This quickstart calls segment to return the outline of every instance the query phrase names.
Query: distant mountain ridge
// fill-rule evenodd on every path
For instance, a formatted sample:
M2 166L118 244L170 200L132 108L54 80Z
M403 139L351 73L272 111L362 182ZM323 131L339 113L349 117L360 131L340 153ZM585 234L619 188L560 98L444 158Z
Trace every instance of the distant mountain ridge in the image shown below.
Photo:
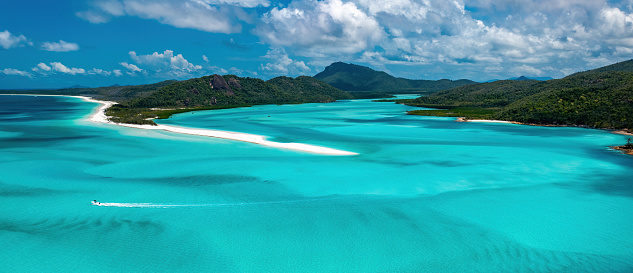
M476 83L474 81L462 79L456 81L445 79L435 81L429 80L414 80L395 77L382 71L377 71L368 67L340 62L335 62L328 66L321 72L315 75L314 77L344 91L364 91L398 93L430 93Z
M544 81L551 80L554 78L550 77L528 77L521 75L523 76L513 78L509 78L508 80L512 80L521 81L529 80Z
M506 79L506 80L523 81L531 80L536 81L545 81L555 79L551 77L528 77L523 75L519 77L515 77ZM481 83L486 83L500 81L500 79L491 79L493 80L488 80Z
M91 87L80 85L74 85L66 88L70 89L85 88L89 88Z

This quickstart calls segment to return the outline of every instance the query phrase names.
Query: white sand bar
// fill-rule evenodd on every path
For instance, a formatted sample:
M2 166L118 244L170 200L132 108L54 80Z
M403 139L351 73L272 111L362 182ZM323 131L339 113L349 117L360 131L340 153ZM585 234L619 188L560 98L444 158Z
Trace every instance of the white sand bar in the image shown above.
M264 136L251 134L207 129L198 129L165 125L159 125L155 126L151 125L121 124L117 124L117 125L135 128L154 130L161 130L178 133L195 135L234 140L258 144L278 148L287 149L325 155L358 155L356 153L319 146L299 143L283 143L270 141L266 140Z
M513 123L509 121L495 120L488 120L472 119L468 119L467 122L472 122L489 123Z
M154 130L161 130L178 133L195 135L234 140L258 144L272 147L292 150L325 155L358 155L357 153L334 149L326 147L312 145L300 143L283 143L266 140L265 136L251 134L225 131L205 129L200 129L163 125L143 125L116 123L110 122L105 115L105 110L117 102L95 100L89 97L75 96L85 101L103 104L93 114L90 118L91 121L105 123L134 128Z

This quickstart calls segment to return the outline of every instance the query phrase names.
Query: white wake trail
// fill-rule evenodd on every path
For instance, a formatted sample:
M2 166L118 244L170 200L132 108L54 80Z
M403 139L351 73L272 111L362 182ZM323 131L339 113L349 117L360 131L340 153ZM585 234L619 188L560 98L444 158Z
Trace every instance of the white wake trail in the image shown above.
M280 201L253 202L227 203L198 204L183 204L161 203L124 203L96 202L92 201L92 205L96 206L109 207L117 207L140 208L166 208L189 207L220 207L243 206L263 205L278 204L284 204L305 202L326 200L334 198L321 198L317 199L290 200Z

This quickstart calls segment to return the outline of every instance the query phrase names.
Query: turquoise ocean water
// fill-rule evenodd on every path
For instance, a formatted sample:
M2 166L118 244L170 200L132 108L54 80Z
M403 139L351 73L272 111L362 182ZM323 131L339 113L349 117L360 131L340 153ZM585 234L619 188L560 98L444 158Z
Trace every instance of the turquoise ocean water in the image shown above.
M625 143L626 137L599 130L576 128L554 128L482 123L459 123L450 118L406 116L407 106L359 100L323 104L277 105L179 114L161 124L261 134L279 142L300 142L356 152L358 156L326 156L273 148L241 142L88 122L86 118L99 105L65 97L0 96L0 272L539 272L632 272L633 264L633 158L607 148ZM114 207L90 206L92 200L119 204Z

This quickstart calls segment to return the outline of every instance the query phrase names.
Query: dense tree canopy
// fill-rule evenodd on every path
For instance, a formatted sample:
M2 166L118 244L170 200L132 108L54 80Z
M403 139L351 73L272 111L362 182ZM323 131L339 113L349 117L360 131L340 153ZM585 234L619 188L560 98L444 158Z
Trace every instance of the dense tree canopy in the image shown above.
M315 102L330 102L340 99L348 99L352 97L347 93L337 89L319 80L306 76L294 78L286 77L279 77L266 81L255 78L243 78L232 75L212 75L179 82L166 86L147 97L138 99L132 102L129 106L142 108L169 107L206 107L218 105L243 105L266 104L302 103Z

